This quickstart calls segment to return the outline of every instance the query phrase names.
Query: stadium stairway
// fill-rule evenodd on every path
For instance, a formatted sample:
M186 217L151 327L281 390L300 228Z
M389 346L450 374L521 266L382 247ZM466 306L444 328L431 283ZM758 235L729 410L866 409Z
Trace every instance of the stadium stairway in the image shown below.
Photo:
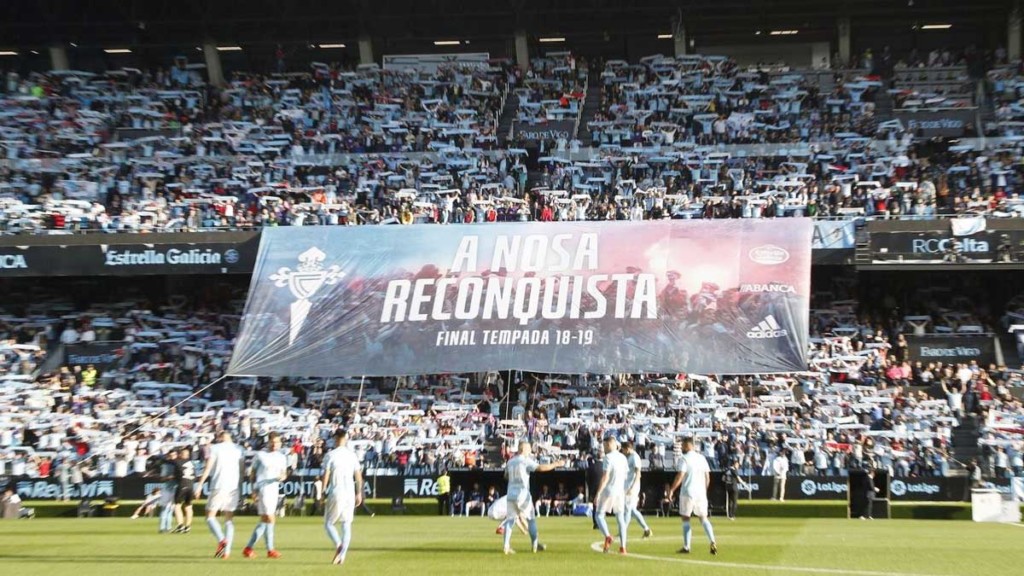
M869 242L869 236L865 225L857 228L855 236L855 265L870 265L872 261Z
M953 429L952 436L953 458L964 467L973 459L979 457L978 441L980 437L979 429L976 417L972 416L966 416L960 423L960 425Z
M600 108L601 103L602 87L603 85L600 79L600 74L590 76L597 81L591 81L588 86L584 102L577 134L577 138L582 142L584 146L589 146L592 141L591 133L588 127L589 123L594 120Z
M875 99L875 117L879 123L891 120L894 118L894 102L891 95L887 90L884 89L877 92Z
M1024 363L1024 359L1019 356L1014 335L1010 334L1000 336L998 341L999 349L999 354L1002 356L1001 361L1002 364L1009 367L1019 367Z
M976 108L976 117L975 121L976 125L980 130L984 131L985 127L989 126L997 121L993 99L990 96L982 99L982 104Z
M518 98L513 91L509 92L499 117L497 132L499 142L503 144L508 142L512 126L518 106Z
M549 178L546 176L542 170L529 170L527 174L527 180L526 189L527 191L532 190L536 187L541 186L549 186L550 184Z
M502 438L495 436L486 439L484 445L482 464L485 468L503 468L505 463L501 453Z

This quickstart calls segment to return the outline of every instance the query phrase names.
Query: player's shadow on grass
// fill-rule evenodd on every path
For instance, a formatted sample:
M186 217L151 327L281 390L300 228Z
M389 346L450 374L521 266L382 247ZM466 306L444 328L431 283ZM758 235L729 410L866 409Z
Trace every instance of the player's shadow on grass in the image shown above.
M79 556L43 556L27 554L12 554L2 553L0 557L0 562L7 561L15 561L29 563L60 563L83 564L130 563L148 563L156 561L181 564L204 563L208 559L204 557L189 558L178 555L174 556L137 556L129 555ZM211 561L216 559L210 558Z
M501 548L487 549L483 549L452 547L384 547L362 547L350 549L349 554L357 554L360 552L396 552L437 553L480 554L492 555L501 553ZM330 548L318 547L291 547L280 551L285 554L289 550L309 552L330 552ZM523 549L528 553L528 547Z

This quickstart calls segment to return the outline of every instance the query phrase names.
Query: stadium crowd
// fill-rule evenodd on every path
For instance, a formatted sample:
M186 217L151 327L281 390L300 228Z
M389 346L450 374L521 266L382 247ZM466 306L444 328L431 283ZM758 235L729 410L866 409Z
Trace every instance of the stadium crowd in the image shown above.
M181 68L153 75L131 70L100 76L74 72L7 78L0 129L7 159L0 164L0 227L5 233L167 231L280 226L685 218L831 217L935 217L941 214L1021 215L1021 150L1012 144L984 150L914 141L910 128L873 118L880 81L858 75L824 92L798 72L743 71L725 57L646 58L636 65L610 60L592 80L570 55L537 63L525 76L506 63L415 73L317 66L308 74L239 77L226 90L214 90ZM228 428L251 450L273 429L285 433L293 469L318 468L330 426L343 423L352 431L352 445L369 468L434 473L445 468L485 466L489 450L526 437L541 446L542 461L567 457L580 468L607 430L632 441L650 467L672 469L678 437L693 434L715 468L738 463L744 474L774 471L775 460L785 456L789 472L843 474L848 468L883 467L900 476L946 475L952 467L951 431L967 413L984 419L987 474L1022 474L1024 409L1009 390L1023 385L1020 372L1006 367L911 363L903 334L941 325L953 331L982 321L938 306L920 316L872 321L851 301L834 300L814 312L811 372L769 377L722 378L702 375L592 375L571 378L493 373L392 379L282 380L223 378L244 295L233 292L207 302L178 298L159 307L140 299L82 308L61 301L43 302L0 318L0 476L56 477L69 486L89 475L151 474L157 457L173 446L190 446L201 456L218 428ZM597 118L587 127L597 148L581 160L554 143L531 182L526 149L502 148L498 126L507 97L516 97L516 119L533 124L579 114L590 82L600 83L602 99ZM118 340L114 360L67 366L47 362L54 343L87 347ZM996 114L1006 135L1012 136L1015 106L1005 100ZM997 93L1016 97L1017 72L1003 70ZM732 144L786 144L793 150L751 153ZM686 306L722 296L713 290Z
M524 140L503 142L496 130L506 99L524 123L578 116L589 79L571 55L539 60L525 76L503 61L486 68L444 67L433 73L384 71L370 67L348 72L318 65L309 73L263 77L244 75L220 91L176 70L151 75L134 70L114 74L58 73L8 78L0 129L7 160L0 162L0 229L7 233L44 232L194 230L287 225L595 219L720 218L798 216L841 218L872 217L931 218L941 214L1021 215L1020 148L1003 140L981 151L967 145L943 147L913 139L914 131L898 121L877 122L870 99L881 87L875 76L857 75L835 84L827 93L799 72L742 71L729 59L717 57L646 58L636 65L610 60L598 76L603 98L595 119L587 128L598 146L582 157L565 149L565 141L545 143L551 155L529 160ZM1005 136L1016 135L1016 72L1000 71L999 132ZM737 143L779 144L765 151L718 145Z
M380 379L222 379L239 318L240 294L227 289L205 303L178 298L160 307L148 306L142 298L77 310L66 303L51 301L32 307L50 313L2 316L3 360L0 393L0 476L54 477L69 486L90 476L118 477L151 473L160 454L185 445L201 456L218 428L230 429L247 449L257 449L271 430L284 434L293 470L318 469L330 428L341 423L352 432L352 445L370 472L432 474L448 468L479 468L500 463L515 442L526 438L538 444L541 461L564 459L584 469L600 438L611 431L634 442L647 467L672 470L679 438L692 434L716 470L738 462L742 474L774 474L773 461L785 454L789 474L845 474L848 469L880 467L898 476L941 476L967 464L952 461L951 432L965 416L978 416L985 424L986 475L1022 474L1024 407L1010 392L1024 385L1021 372L1007 367L910 362L904 335L937 329L970 333L981 320L971 313L951 311L942 293L922 296L920 314L891 320L859 313L855 300L832 300L812 312L811 372L736 379L697 375L586 375L577 377L508 373L427 376ZM92 361L71 366L48 365L46 353L57 340ZM695 296L690 307L726 295L715 292Z

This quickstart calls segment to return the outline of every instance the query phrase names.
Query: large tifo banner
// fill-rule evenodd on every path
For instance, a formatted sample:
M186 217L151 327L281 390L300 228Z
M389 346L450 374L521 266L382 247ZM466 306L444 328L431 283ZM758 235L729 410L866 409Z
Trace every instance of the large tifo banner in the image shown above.
M814 232L812 240L812 249L816 250L851 249L855 247L855 243L856 231L855 224L852 220L840 221L831 221L823 220L814 223Z
M228 372L235 375L296 376L386 375L472 372L509 369L554 373L766 373L806 369L809 280L812 225L808 219L787 219L784 225L777 221L739 220L709 221L516 223L469 226L267 228L263 233L244 316Z

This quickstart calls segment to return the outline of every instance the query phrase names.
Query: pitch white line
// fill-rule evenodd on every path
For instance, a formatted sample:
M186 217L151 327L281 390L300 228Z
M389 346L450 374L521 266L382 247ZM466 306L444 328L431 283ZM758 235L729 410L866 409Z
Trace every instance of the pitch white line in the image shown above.
M854 576L936 576L926 574L904 573L888 571L883 572L877 571L852 570L842 569L760 564L738 563L701 560L637 554L631 552L625 557L651 561L671 562L710 567L754 570L795 572L819 574L830 574ZM594 552L602 553L603 542L592 543L591 548Z
M1022 528L1024 528L1024 523L1005 523L1005 525Z

